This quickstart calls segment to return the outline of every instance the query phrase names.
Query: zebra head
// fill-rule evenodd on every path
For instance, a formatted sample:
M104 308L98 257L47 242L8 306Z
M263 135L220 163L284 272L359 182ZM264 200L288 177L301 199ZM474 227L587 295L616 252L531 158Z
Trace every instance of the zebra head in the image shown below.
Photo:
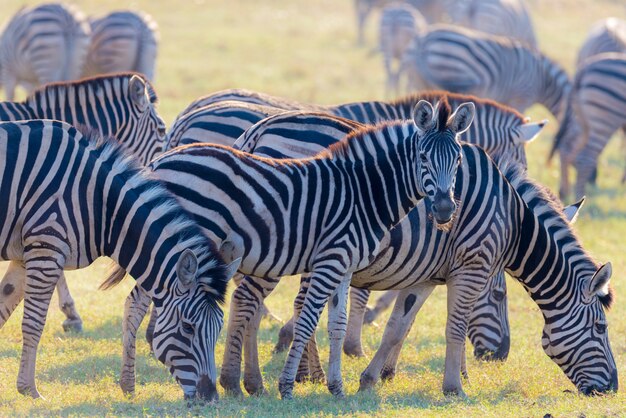
M475 107L472 102L462 103L450 117L451 109L445 97L434 108L430 103L424 100L418 102L413 111L413 120L417 128L417 133L420 138L418 142L417 151L418 159L417 163L418 187L420 194L428 198L431 202L433 215L437 225L443 227L450 223L457 208L454 198L454 189L457 169L462 162L461 147L458 136L469 128L474 117Z
M154 332L153 349L156 357L166 365L183 390L186 399L197 398L211 402L219 399L216 387L217 371L215 363L215 346L223 325L223 312L219 304L222 295L218 295L213 284L232 277L239 265L240 259L220 268L213 268L210 273L198 274L198 260L192 250L187 249L183 251L176 265L176 273L178 280L174 298L166 302L155 300L155 308L158 314ZM216 275L223 276L216 279Z
M146 165L158 154L163 151L165 140L166 130L164 121L157 113L155 105L157 101L156 94L150 84L139 75L133 75L128 82L128 92L130 112L128 123L124 124L121 130L115 135L120 142L128 144L132 147L131 152L135 155L139 155L142 165Z
M560 367L581 393L588 395L599 394L618 390L618 380L616 364L609 343L605 310L609 308L613 299L613 293L609 286L611 274L611 264L607 263L598 268L595 273L588 270L574 273L581 277L576 288L570 290L575 293L573 300L561 311L546 319L542 337L542 346L547 355Z

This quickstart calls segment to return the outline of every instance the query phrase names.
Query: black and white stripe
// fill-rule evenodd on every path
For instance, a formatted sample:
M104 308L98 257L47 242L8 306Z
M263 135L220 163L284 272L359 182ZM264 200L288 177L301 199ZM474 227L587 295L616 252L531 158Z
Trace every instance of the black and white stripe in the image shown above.
M614 52L617 53L626 53L626 21L615 17L611 17L596 23L589 32L587 37L577 56L577 68L581 68L584 64L586 60L598 54Z
M5 28L0 38L0 83L5 91L5 98L13 101L15 88L20 84L29 92L42 84L79 78L84 65L90 40L90 28L83 13L73 7L58 3L50 3L31 8L23 8L14 15Z
M158 44L158 25L151 16L143 12L127 11L116 11L98 19L90 21L92 34L84 72L84 76L93 76L101 74L131 71L144 74L148 80L154 81Z
M212 243L178 204L176 199L127 155L115 141L90 133L84 136L73 127L59 121L33 120L0 123L0 152L3 165L0 175L0 217L3 221L0 230L0 259L13 261L0 286L0 328L4 324L20 301L24 298L23 348L17 384L19 392L39 397L35 382L36 353L54 288L63 270L86 267L100 256L110 256L118 265L111 277L120 278L127 272L137 280L138 287L153 300L159 313L153 346L157 357L167 365L187 396L216 397L214 348L221 326L222 313L219 303L223 300L228 279L237 265L226 266Z

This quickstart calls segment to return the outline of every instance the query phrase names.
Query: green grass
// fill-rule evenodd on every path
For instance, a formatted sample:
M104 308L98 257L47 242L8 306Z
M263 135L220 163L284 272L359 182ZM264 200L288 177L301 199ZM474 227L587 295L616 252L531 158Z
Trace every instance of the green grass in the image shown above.
M86 326L83 334L64 334L61 328L62 317L54 301L39 349L37 381L45 400L32 400L18 394L15 387L21 344L21 307L0 332L0 415L135 415L364 416L545 416L626 416L626 397L623 390L618 394L601 398L587 398L563 391L575 389L561 371L543 352L540 345L542 318L537 308L516 283L509 281L512 337L510 359L504 364L488 364L469 359L470 384L465 386L468 399L449 399L440 394L444 360L445 288L438 289L426 303L403 349L397 379L366 394L356 394L360 372L366 367L368 359L344 359L343 369L348 397L340 401L333 398L324 387L310 384L296 386L294 402L280 402L276 383L286 354L271 354L280 325L264 319L260 336L260 356L268 395L238 400L222 396L218 405L188 408L179 389L163 366L149 355L146 343L138 341L138 384L135 398L125 398L117 386L121 356L121 324L124 299L133 284L130 279L109 293L96 290L106 271L106 261L100 261L88 269L68 273L69 283ZM194 1L136 0L131 5L151 13L160 24L162 41L158 61L156 87L160 96L159 109L168 124L194 98L224 88L244 87L301 100L327 104L383 97L384 78L380 58L368 52L376 40L375 19L370 20L367 34L368 48L356 48L352 1L320 0L264 0ZM603 155L598 190L592 190L576 227L587 249L601 262L612 261L618 301L608 316L612 346L622 382L626 381L626 316L623 241L626 231L626 196L619 181L625 164L619 141L614 141ZM529 1L542 48L572 73L576 52L593 21L610 15L623 16L624 5L616 0L575 0ZM529 147L530 175L555 189L558 182L558 163L548 167L544 161L557 125L553 121L544 135ZM267 301L271 309L285 320L289 315L298 280L287 278ZM129 3L121 0L75 0L85 12L94 14L125 7ZM364 345L371 358L379 343L386 317L379 321L380 327L365 327ZM3 0L2 17L9 17L24 1ZM318 333L324 361L328 357L325 318ZM535 119L547 117L546 110L536 107L527 112ZM220 360L224 348L224 334L216 350Z

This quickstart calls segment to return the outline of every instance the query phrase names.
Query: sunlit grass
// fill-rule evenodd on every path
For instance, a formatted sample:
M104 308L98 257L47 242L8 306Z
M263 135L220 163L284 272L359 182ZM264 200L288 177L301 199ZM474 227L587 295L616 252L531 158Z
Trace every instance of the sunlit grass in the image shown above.
M15 387L21 348L21 306L0 332L0 416L19 415L200 415L299 416L372 415L388 417L421 416L479 417L522 416L626 416L625 392L601 398L587 398L563 391L575 389L564 375L543 352L540 345L542 318L537 308L514 281L509 281L511 330L511 353L507 363L489 364L474 361L468 348L470 381L465 387L468 399L448 399L441 394L445 345L445 288L437 289L423 308L404 347L395 380L368 393L357 394L359 376L369 360L344 358L343 371L348 397L344 400L335 400L323 386L309 384L296 386L294 402L279 401L277 382L286 354L272 354L280 324L263 319L259 340L260 357L267 395L240 400L225 397L220 387L221 400L217 405L189 408L166 369L150 356L146 342L139 340L137 390L134 398L125 398L117 386L121 356L121 325L124 300L133 283L130 279L108 293L95 290L107 271L104 260L87 269L68 273L69 284L86 327L82 334L64 334L60 326L63 319L54 298L39 350L37 381L45 400L32 400L18 394ZM150 12L160 24L161 36L156 85L160 98L159 109L168 124L194 98L224 88L243 87L302 100L327 104L383 97L385 85L380 58L369 53L376 41L375 16L370 20L367 34L368 48L356 48L352 1L263 0L195 1L136 0L130 6ZM620 184L625 158L618 141L614 141L603 155L598 189L591 191L576 228L587 249L601 262L613 262L613 282L619 298L609 316L611 343L623 382L626 359L626 307L621 297L626 291L623 274L626 267L623 239L626 234L626 188ZM594 20L611 15L623 16L625 6L618 1L572 0L546 1L530 0L541 47L572 74L576 51ZM556 190L558 182L558 161L547 167L546 158L557 124L552 119L546 133L529 147L530 175ZM298 279L292 278L283 281L267 302L273 312L285 320L289 317ZM95 14L129 5L123 0L75 0L85 12ZM364 330L365 353L371 358L379 343L386 316ZM318 333L324 365L328 354L325 315ZM3 0L1 19L10 15L22 4L22 0ZM546 110L536 107L527 112L536 120L548 117ZM225 346L223 334L215 354L220 360Z

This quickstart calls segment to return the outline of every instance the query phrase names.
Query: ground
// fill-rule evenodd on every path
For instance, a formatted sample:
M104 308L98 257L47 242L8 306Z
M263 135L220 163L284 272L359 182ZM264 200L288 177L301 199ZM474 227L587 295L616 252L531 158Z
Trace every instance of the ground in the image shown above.
M573 394L574 387L555 364L542 352L540 341L543 318L519 285L510 280L511 355L506 363L490 364L469 360L470 383L465 385L467 399L445 398L441 393L444 357L445 289L438 289L425 304L404 347L396 379L368 393L356 394L359 376L369 359L345 359L343 367L347 396L345 400L335 400L322 385L296 385L293 402L280 402L276 384L286 354L272 354L280 324L264 319L260 329L260 356L268 394L241 400L225 397L220 388L221 399L217 405L188 407L166 369L150 356L145 341L138 341L138 388L135 398L125 398L117 386L121 357L121 324L124 299L133 284L130 278L110 292L97 291L108 267L105 259L87 269L68 273L69 283L86 326L83 334L65 334L61 327L63 318L54 301L39 349L37 382L45 399L33 400L19 395L15 387L21 343L21 306L0 332L0 415L109 415L324 416L520 416L626 416L625 392L594 399ZM355 46L356 31L352 0L183 1L134 0L130 7L151 13L160 25L161 39L155 85L160 97L159 110L168 124L193 99L218 90L237 87L253 89L304 101L328 104L384 97L384 78L381 59L375 54L377 14L371 17L367 30L367 48ZM623 385L626 378L626 316L623 241L626 231L626 188L620 184L625 159L617 137L602 156L598 188L590 191L576 228L586 248L600 262L612 261L617 302L608 316L610 338ZM625 15L626 7L622 0L529 0L541 48L573 74L575 55L591 25L600 18ZM557 126L553 119L544 134L528 148L530 175L556 190L558 182L558 162L546 165L546 157ZM298 281L288 277L267 301L271 310L287 320ZM95 14L130 6L123 0L75 0L85 13ZM386 316L375 326L365 327L364 344L367 355L371 358L379 343ZM4 0L0 20L7 19L23 4L35 1ZM327 357L326 321L318 332L324 361ZM547 117L546 110L536 106L527 113L535 120ZM219 360L224 349L224 332L216 349Z

